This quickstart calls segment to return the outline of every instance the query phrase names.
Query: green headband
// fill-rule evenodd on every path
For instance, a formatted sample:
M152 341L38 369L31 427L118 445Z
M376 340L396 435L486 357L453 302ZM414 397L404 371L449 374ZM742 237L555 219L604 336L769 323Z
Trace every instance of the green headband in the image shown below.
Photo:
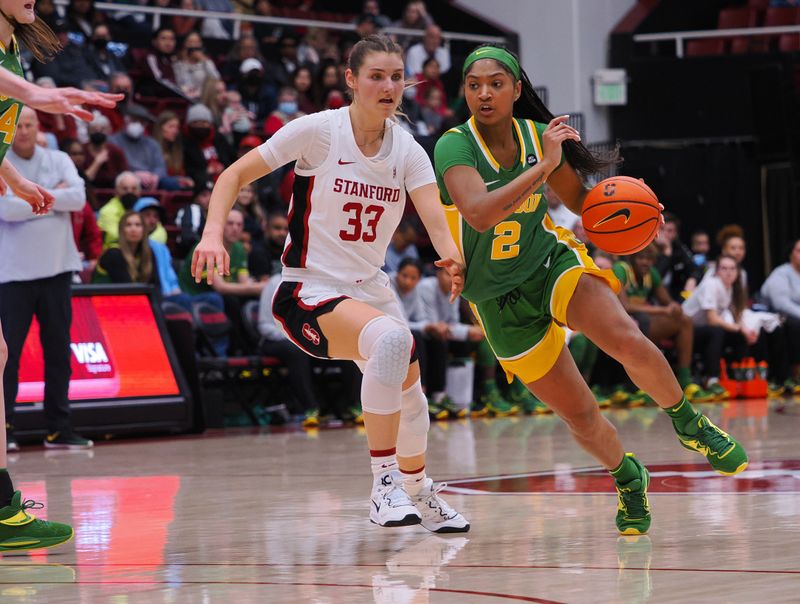
M492 59L497 61L508 68L514 76L516 80L520 80L520 66L516 58L508 51L502 48L491 46L484 46L476 49L469 54L465 60L462 71L462 77L465 76L470 66L475 62L482 59Z

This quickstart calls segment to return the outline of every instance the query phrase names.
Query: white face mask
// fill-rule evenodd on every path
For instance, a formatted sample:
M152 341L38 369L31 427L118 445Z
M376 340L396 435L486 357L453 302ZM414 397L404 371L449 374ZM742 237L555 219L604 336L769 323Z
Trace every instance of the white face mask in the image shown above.
M141 138L144 133L144 126L139 122L129 122L126 127L126 133L130 138L137 139Z

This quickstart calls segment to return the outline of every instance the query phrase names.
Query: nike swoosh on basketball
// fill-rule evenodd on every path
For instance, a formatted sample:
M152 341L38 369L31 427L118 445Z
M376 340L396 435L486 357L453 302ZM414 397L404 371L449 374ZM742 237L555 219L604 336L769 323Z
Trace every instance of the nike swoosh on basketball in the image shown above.
M603 219L594 224L594 228L609 222L612 220L621 216L625 218L625 225L629 221L631 213L629 209L623 208L614 212Z
M346 165L353 164L356 162L354 161L344 161L340 158L338 161L338 164L341 165Z

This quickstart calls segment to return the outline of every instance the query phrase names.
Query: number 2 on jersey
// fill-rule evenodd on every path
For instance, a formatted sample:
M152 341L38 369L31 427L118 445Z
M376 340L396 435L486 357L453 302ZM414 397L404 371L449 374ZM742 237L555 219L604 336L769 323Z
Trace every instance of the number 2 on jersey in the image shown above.
M518 243L521 232L521 226L519 222L515 221L505 221L496 225L493 232L495 237L492 243L492 247L491 260L503 260L513 258L519 255L519 247Z
M352 228L340 230L339 235L342 240L347 241L356 241L361 240L367 243L374 242L377 236L376 229L381 216L384 211L384 207L376 205L370 205L365 208L359 202L349 202L344 204L343 209L348 215L347 225ZM362 226L362 215L366 217L366 221Z

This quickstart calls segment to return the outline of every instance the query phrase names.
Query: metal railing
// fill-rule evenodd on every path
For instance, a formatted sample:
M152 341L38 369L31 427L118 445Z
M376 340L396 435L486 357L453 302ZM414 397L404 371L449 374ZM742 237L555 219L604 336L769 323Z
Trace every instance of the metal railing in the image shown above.
M637 34L632 37L635 42L647 42L674 41L676 46L676 55L679 59L684 57L684 41L689 40L715 38L748 37L777 35L782 34L800 34L800 24L791 26L780 26L707 30L682 31L647 34Z
M190 10L132 5L122 5L111 2L95 2L94 7L99 10L108 13L122 13L154 15L154 28L159 27L161 15L217 19L224 21L233 21L233 39L239 39L242 23L263 23L276 25L300 27L310 27L346 31L355 31L355 24L309 19L302 19L278 17L269 17L231 12L220 12L197 10ZM502 36L492 36L460 32L442 31L442 37L447 45L453 40L480 43L506 43L507 39ZM423 30L394 27L381 28L381 33L420 37L424 35ZM68 0L55 0L55 5L68 6Z

